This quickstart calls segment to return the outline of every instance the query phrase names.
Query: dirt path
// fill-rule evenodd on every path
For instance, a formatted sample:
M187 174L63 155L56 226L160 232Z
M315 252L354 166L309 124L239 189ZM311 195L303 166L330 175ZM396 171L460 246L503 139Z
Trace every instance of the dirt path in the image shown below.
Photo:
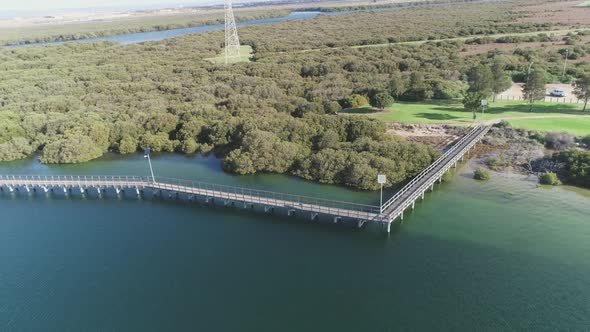
M428 40L411 41L363 45L355 45L336 47L325 47L308 49L292 51L292 52L301 53L321 51L331 50L354 49L381 47L385 47L399 45L418 45L428 43L450 41L465 41L474 38L478 38L487 37L494 38L516 36L532 36L540 34L550 34L556 36L564 36L571 32L590 31L590 28L586 27L582 27L577 29L554 30L550 30L531 32L507 33L484 35L475 35L464 37L458 37ZM292 53L290 52L282 52L270 52L265 54L274 53Z

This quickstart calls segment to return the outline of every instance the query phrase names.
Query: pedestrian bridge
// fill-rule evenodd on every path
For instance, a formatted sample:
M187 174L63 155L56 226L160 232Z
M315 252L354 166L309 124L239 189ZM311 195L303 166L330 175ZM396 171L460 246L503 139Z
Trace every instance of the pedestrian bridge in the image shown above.
M444 173L457 164L489 130L490 126L476 126L460 139L437 160L413 179L396 194L382 205L368 205L260 190L177 179L129 176L70 176L0 175L0 188L6 193L53 195L62 196L82 196L99 198L110 195L140 198L159 197L167 199L174 199L211 205L232 207L291 217L300 217L312 220L327 220L331 222L352 222L361 227L366 223L380 223L388 233L392 224L398 217L403 220L405 210L415 206L415 201L422 198L427 190L433 190L436 182L441 180Z

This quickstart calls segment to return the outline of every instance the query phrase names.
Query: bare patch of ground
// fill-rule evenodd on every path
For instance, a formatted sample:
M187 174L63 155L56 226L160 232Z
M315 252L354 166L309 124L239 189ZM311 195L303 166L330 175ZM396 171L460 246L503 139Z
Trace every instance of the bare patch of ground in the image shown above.
M511 43L497 43L465 45L460 54L466 56L486 53L492 50L498 49L507 52L512 52L519 48L541 48L547 52L553 52L564 48L573 47L570 45L566 45L562 38L563 37L557 37L561 40L552 42L533 42ZM590 44L590 36L581 36L578 44ZM569 61L573 63L587 61L586 57Z
M409 141L428 145L440 150L444 150L446 148L458 139L464 134L465 128L460 126L429 124L412 124L390 123L387 130L388 133L402 137Z
M569 102L571 101L576 103L577 99L573 94L573 86L570 84L546 84L546 94L545 101L550 102ZM509 89L503 92L496 97L496 100L521 100L523 97L522 88L524 83L514 83ZM566 92L566 97L563 98L553 97L549 95L550 91L555 89L560 90Z
M590 23L590 8L586 8L576 7L580 4L580 0L571 0L569 1L563 1L539 4L523 6L521 10L525 16L519 20L520 22L535 23L550 23L559 24L567 26L572 26L581 25L588 26Z

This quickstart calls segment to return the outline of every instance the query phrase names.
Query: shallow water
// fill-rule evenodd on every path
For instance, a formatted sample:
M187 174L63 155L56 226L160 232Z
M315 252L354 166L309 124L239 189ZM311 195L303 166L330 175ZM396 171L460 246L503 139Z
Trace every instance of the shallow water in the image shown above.
M161 200L74 199L38 198L0 194L0 331L79 331L106 330L139 331L183 330L200 331L399 331L587 330L590 325L590 203L587 192L538 187L535 183L497 176L488 182L477 182L460 173L452 183L440 185L387 237L378 231L292 220L222 208L209 208ZM312 195L326 196L371 203L378 199L374 193L360 193L332 186L323 186L280 175L237 177L221 172L216 158L165 156L153 160L157 174ZM141 155L123 159L112 157L82 165L46 167L30 160L0 165L0 174L147 174L147 166Z

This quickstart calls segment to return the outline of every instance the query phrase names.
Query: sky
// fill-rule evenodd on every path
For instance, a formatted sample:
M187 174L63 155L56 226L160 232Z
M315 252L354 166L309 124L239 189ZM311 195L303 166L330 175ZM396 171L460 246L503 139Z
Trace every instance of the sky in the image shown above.
M223 0L117 0L29 0L0 0L0 15L7 12L47 11L63 9L76 9L99 8L117 8L136 9L160 7L197 4L223 3Z

